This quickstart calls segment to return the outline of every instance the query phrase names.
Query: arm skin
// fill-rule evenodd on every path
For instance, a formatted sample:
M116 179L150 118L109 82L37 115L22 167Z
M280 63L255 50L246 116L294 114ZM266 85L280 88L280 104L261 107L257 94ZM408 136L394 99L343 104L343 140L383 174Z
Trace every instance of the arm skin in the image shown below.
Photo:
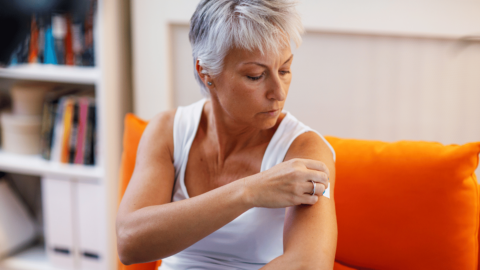
M160 115L151 120L140 141L135 169L119 208L116 225L118 254L122 263L126 265L158 260L175 254L207 236L231 221L252 207L246 200L244 185L243 181L236 181L190 199L170 203L174 180L173 151L173 122L175 111L171 111Z
M315 132L308 132L301 135L294 141L285 158L285 161L295 158L301 158L317 160L322 162L328 167L329 171L330 199L326 197L320 196L318 202L313 205L304 205L288 207L285 220L284 235L284 254L276 258L262 268L262 270L277 269L333 269L337 242L337 225L334 200L335 170L335 164L333 160L333 154L325 142Z

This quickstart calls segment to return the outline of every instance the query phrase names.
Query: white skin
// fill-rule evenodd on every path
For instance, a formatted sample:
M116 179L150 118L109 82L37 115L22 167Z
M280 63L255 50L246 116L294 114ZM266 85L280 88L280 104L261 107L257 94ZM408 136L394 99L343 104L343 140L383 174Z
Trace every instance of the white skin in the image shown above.
M230 50L225 58L222 72L215 77L203 74L203 69L197 61L196 70L211 94L211 98L205 104L196 136L191 148L185 176L185 182L190 199L170 203L174 180L173 153L173 122L175 110L161 113L150 121L140 141L134 173L121 203L117 217L117 240L120 259L125 265L158 260L179 252L222 227L252 207L287 208L284 233L284 254L270 262L261 269L333 269L337 238L337 228L334 201L335 167L331 151L319 136L312 132L301 134L291 145L283 162L260 174L260 168L263 155L269 142L285 115L281 113L287 96L292 76L290 67L293 59L290 47L284 47L279 54L269 53L262 55L259 50L251 51L235 48ZM329 184L331 199L320 195ZM310 180L316 181L316 195L310 196L313 186Z

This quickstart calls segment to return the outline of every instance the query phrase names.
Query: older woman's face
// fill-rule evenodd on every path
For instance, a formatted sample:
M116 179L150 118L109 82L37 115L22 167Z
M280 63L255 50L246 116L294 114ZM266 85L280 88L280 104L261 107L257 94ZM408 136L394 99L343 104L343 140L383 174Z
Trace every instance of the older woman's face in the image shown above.
M223 112L227 114L229 118L239 123L262 129L270 128L274 126L283 108L288 92L292 77L291 70L291 65L293 58L290 47L286 47L277 54L268 54L262 55L259 50L253 52L242 49L231 49L224 59L224 69L218 76L213 79L214 86L209 88L212 96L218 100Z

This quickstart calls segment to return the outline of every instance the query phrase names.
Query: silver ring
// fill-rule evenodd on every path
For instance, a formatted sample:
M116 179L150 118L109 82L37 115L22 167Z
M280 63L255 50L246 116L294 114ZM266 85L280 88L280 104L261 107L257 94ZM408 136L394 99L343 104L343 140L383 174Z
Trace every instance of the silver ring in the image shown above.
M313 186L313 190L311 194L309 195L313 196L315 194L316 188L316 182L312 181L314 180L309 180L312 182Z

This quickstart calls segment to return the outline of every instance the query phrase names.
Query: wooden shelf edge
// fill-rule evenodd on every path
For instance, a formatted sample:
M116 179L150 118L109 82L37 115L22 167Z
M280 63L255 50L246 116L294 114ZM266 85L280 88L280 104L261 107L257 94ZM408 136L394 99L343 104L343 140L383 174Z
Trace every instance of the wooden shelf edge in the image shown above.
M96 84L100 79L100 69L96 67L67 66L35 64L23 64L6 68L0 68L0 78L24 80L46 81L67 83L88 84Z
M0 269L3 270L60 270L54 267L49 263L44 247L40 245L38 245L26 249L9 257L0 260Z
M7 172L17 173L31 175L38 175L42 176L47 175L56 175L92 179L100 179L104 178L104 172L103 168L97 165L96 166L73 164L65 164L56 162L52 162L44 159L39 155L24 155L7 153L0 150L0 170Z

